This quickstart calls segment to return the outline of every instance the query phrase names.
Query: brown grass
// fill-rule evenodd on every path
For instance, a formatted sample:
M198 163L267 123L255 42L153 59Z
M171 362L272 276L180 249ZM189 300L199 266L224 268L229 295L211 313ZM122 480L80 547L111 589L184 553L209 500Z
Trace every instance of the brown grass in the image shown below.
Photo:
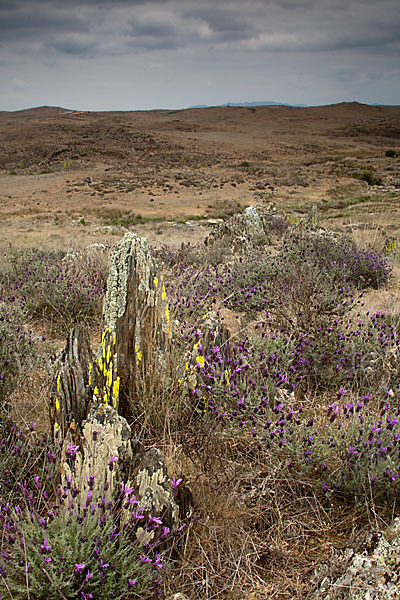
M193 495L193 504L189 518L196 514L199 519L189 530L181 550L180 561L167 579L165 589L169 597L180 591L192 600L259 598L301 599L307 597L315 584L313 577L316 567L328 560L333 548L340 549L357 542L370 527L369 514L362 505L359 509L337 500L328 500L311 480L288 474L284 466L271 468L271 458L264 446L247 437L240 438L216 434L211 442L194 451L185 443L185 450L189 453L192 466L187 482ZM182 449L180 460L182 466Z

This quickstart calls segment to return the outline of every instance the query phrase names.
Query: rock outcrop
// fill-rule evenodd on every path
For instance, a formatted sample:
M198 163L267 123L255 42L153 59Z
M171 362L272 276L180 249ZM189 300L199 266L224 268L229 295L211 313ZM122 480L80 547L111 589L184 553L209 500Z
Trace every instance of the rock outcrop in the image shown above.
M56 429L60 429L61 436L65 436L72 423L80 425L87 415L92 397L92 393L89 384L91 365L93 365L93 355L90 344L88 328L81 324L71 330L66 346L59 360L59 371L54 380L50 396L50 421L53 433Z
M99 404L92 408L86 419L82 424L80 434L72 429L64 440L61 469L61 481L66 487L69 481L78 491L77 500L80 505L85 505L90 491L90 503L98 503L104 498L106 503L110 501L117 502L125 490L132 489L138 503L123 508L122 521L127 520L133 509L141 509L145 515L161 517L163 525L173 531L178 527L179 509L174 499L173 490L161 452L155 448L145 451L139 443L131 437L131 429L125 418L119 415L114 408L103 404ZM142 533L139 527L138 536Z
M139 378L157 377L157 372L165 366L168 359L171 329L171 320L164 283L151 252L148 240L137 236L133 233L128 233L115 246L111 259L103 312L103 330L110 330L115 337L116 343L113 349L116 359L115 366L121 381L120 396L122 404L120 410L121 414L127 414L129 410L129 402L133 400L138 393Z
M75 488L79 503L83 505L89 500L94 504L102 499L116 501L124 489L132 488L140 509L154 517L161 517L163 524L173 530L177 527L179 512L162 455L155 447L146 451L132 437L130 427L125 417L130 414L132 401L139 392L139 379L161 376L161 371L168 366L171 323L163 279L151 254L148 241L129 232L116 246L112 256L103 313L104 330L101 345L96 354L92 353L88 328L78 325L71 332L59 362L59 371L54 380L50 405L50 417L55 441L62 447L60 473L63 485Z
M363 546L363 550L356 553L352 550L348 550L342 555L333 558L331 565L325 567L326 575L322 571L320 575L320 582L316 591L312 596L312 600L398 600L400 596L400 519L396 518L390 528L382 533L371 534ZM347 565L343 573L338 577L333 577L329 574L334 562Z
M234 215L214 228L206 239L204 244L211 246L217 243L221 245L226 245L230 247L233 252L248 250L263 241L269 240L274 231L288 226L287 221L278 212L273 202L266 204L260 202L247 208L240 214Z

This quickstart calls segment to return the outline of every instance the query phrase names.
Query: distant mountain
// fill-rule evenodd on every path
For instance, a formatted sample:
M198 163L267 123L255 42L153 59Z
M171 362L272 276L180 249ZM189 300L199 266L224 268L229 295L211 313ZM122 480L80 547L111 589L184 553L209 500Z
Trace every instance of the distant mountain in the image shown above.
M254 102L246 102L238 103L228 102L224 104L218 105L218 107L245 107L268 106L278 106L295 107L299 107L304 108L308 105L301 104L297 104L293 105L288 103L268 101L256 101ZM212 106L204 105L195 105L188 108L209 108Z

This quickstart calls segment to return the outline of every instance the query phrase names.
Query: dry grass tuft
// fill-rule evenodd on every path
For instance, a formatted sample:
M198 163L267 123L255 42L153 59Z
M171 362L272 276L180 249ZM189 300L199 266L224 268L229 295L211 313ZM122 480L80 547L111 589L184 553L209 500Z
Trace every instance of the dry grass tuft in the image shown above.
M28 370L20 376L17 387L13 392L10 399L11 413L11 420L19 428L26 430L30 423L36 423L35 431L43 433L48 433L50 426L48 406L52 377L48 369L44 367L39 367Z
M261 600L265 598L298 599L306 598L312 589L312 577L318 565L328 560L333 547L339 550L355 543L370 526L368 513L362 505L357 509L347 503L328 499L312 481L290 474L284 466L274 467L268 450L261 444L248 437L239 438L214 433L206 443L192 444L190 437L183 441L171 462L177 459L181 469L189 473L187 484L192 492L193 502L189 517L198 516L198 522L189 530L180 554L180 561L165 583L167 598L180 591L192 600L231 599ZM191 471L186 468L189 461L192 466Z

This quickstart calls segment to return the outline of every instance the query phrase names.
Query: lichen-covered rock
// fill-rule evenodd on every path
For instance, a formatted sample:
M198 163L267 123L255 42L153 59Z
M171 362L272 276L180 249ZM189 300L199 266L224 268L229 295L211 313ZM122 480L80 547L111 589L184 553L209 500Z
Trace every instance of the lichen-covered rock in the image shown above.
M394 233L394 234L387 236L384 241L382 248L382 251L385 255L390 256L398 255L400 252L400 239L398 233Z
M330 567L326 566L326 574L322 573L319 576L320 580L317 590L312 596L312 600L400 600L400 521L398 517L388 530L380 534L372 534L364 545L364 549L357 553L351 550L347 550L342 557L337 557L337 563L341 560L345 567L344 573L338 577L332 577L329 573Z
M88 482L91 477L96 476L92 488L92 502L98 502L104 494L105 482L109 481L109 487L105 494L106 500L115 499L118 495L120 482L129 483L129 473L133 463L134 455L138 450L138 443L131 440L131 430L126 420L122 417L110 406L100 404L93 407L81 427L81 432L71 430L64 441L63 453L62 476L63 484L67 482L68 478L72 478L75 486L79 491L78 500L79 504L85 504L88 490ZM69 452L70 444L75 446L76 454Z
M61 478L63 485L75 488L79 504L96 503L105 495L106 499L117 500L122 484L132 488L141 508L149 515L162 518L164 524L172 530L177 528L179 512L162 455L156 448L145 452L131 437L131 430L123 414L131 414L130 402L137 394L149 389L148 382L160 381L171 366L169 358L171 329L171 322L164 283L151 253L148 241L129 232L116 246L112 256L103 314L104 332L96 360L91 352L88 329L80 325L72 330L60 361L61 365L53 386L51 397L50 418L62 448Z
M61 472L62 484L66 486L69 480L78 491L76 501L81 505L85 504L90 489L90 503L98 503L104 496L106 501L116 501L121 492L121 484L126 488L132 488L140 507L146 514L162 518L163 524L173 530L177 529L179 517L179 508L174 499L173 490L163 458L159 450L155 449L144 450L142 446L131 437L131 429L125 418L119 415L114 408L104 405L98 405L92 408L87 418L82 424L81 432L75 431L71 428L64 442ZM125 519L130 514L128 506ZM138 536L142 532L138 528Z
M161 517L163 524L173 530L177 529L179 518L179 509L173 495L173 491L163 457L160 450L153 448L137 455L135 463L130 480L135 490L135 495L139 501L139 505L144 507L146 512L152 516L156 515Z
M127 414L129 401L138 393L138 382L141 377L154 378L168 363L169 344L171 332L171 321L164 283L152 254L148 240L137 236L133 233L128 233L115 246L111 259L103 312L103 322L104 330L108 329L116 335L116 345L114 350L116 355L117 367L121 382L120 396L122 403L120 410L121 414Z
M274 221L285 221L283 217L277 211L274 203L264 204L260 202L247 208L240 214L234 215L213 229L205 241L206 245L211 246L216 243L220 244L225 243L232 247L233 251L241 251L252 248L261 239L269 238Z

